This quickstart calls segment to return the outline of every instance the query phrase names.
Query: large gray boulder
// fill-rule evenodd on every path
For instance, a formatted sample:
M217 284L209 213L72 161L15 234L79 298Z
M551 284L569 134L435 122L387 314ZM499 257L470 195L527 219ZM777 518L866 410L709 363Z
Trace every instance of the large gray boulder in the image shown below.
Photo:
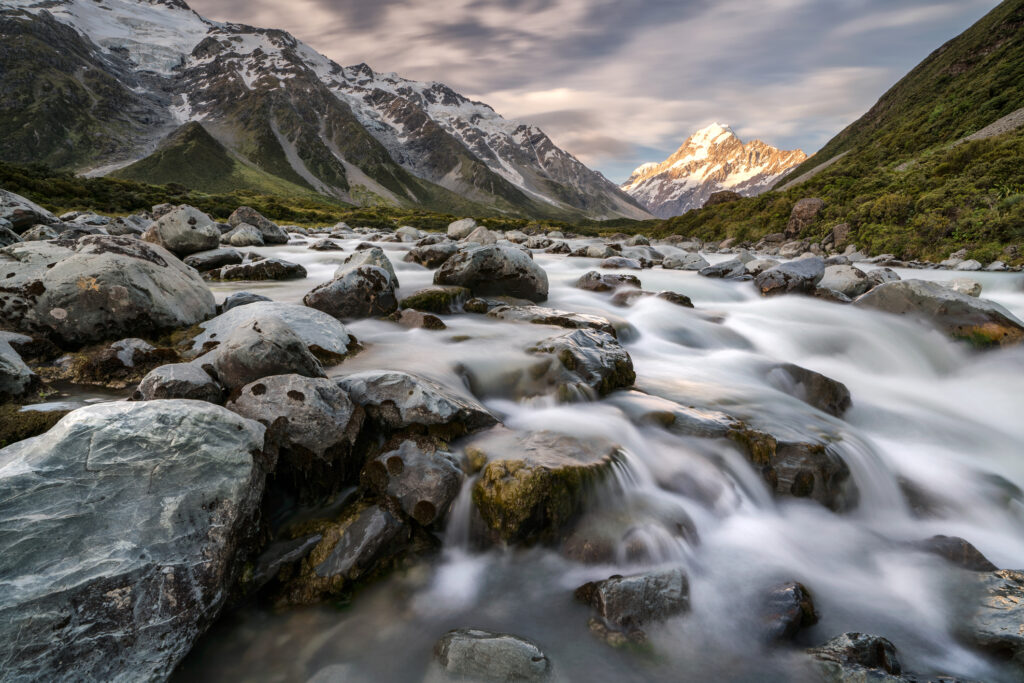
M353 268L346 268L332 280L318 286L306 294L302 301L305 305L324 312L340 320L347 320L371 317L380 317L388 315L397 310L396 284L389 272L377 266L364 265Z
M225 398L225 390L202 366L202 361L198 359L192 362L162 365L149 372L142 380L132 396L133 400L146 401L162 399L187 399L222 404Z
M477 225L476 221L472 217L451 222L446 230L449 237L455 240L460 240L466 237L476 229Z
M769 296L787 293L800 293L809 294L813 293L825 274L824 261L818 257L811 257L781 264L775 267L764 271L755 277L755 285L763 296Z
M526 253L518 248L499 245L492 245L468 248L457 253L446 261L434 274L434 284L465 286L476 296L512 296L537 302L546 301L548 294L548 278L546 272Z
M549 356L550 366L548 374L555 384L558 397L562 400L588 399L605 395L616 389L632 386L636 378L630 356L614 337L606 332L592 329L579 329L542 340L528 350L531 354Z
M663 269L698 271L708 267L710 264L700 253L683 252L676 254L671 254L665 257L662 263Z
M255 227L261 235L263 243L270 244L286 244L289 239L287 232L252 208L243 206L235 210L228 219L228 224L234 228L242 224L246 224Z
M302 265L275 258L267 258L244 263L228 265L207 272L206 277L212 280L233 281L277 281L299 279L304 279L307 275L307 271Z
M221 242L236 247L241 247L264 246L265 242L263 235L255 226L245 223L236 226L221 237Z
M535 643L517 636L474 629L458 629L446 633L434 646L434 656L447 679L477 681L484 683L497 683L509 681L536 681L548 679L551 673L551 662Z
M241 264L244 259L242 253L235 249L231 248L220 248L207 251L195 253L185 258L183 263L201 272L205 272L228 265Z
M5 286L0 293L0 319L17 331L48 336L60 343L76 346L105 340L136 336L150 336L164 331L191 326L214 315L216 309L213 295L198 274L161 247L132 238L96 235L85 237L75 242L27 242L0 250L0 274Z
M405 261L417 263L427 268L436 268L440 266L459 250L459 246L454 242L448 241L433 244L418 246L410 250L404 258Z
M38 224L50 225L60 223L60 221L55 215L24 197L5 190L0 190L0 219L8 221L15 232L20 233Z
M220 612L240 565L262 495L264 475L254 458L263 448L263 427L214 405L192 401L159 401L143 403L109 403L73 411L47 433L0 450L0 599L0 657L5 681L84 680L120 681L166 679Z
M194 253L217 248L220 242L221 234L215 223L206 214L191 206L180 206L156 220L142 236L143 240L159 245L178 256L183 257Z
M397 432L407 430L453 436L475 432L493 425L498 422L483 406L468 397L460 395L429 379L400 371L378 370L357 373L341 377L337 381L353 400L364 408L377 428L385 432Z
M339 359L349 353L356 342L347 328L335 318L320 311L301 305L268 301L260 301L232 307L220 315L200 325L201 332L192 340L192 352L199 352L215 346L226 339L237 329L259 320L274 318L288 326L316 355Z
M685 572L678 567L631 576L614 576L603 581L591 582L579 587L575 593L576 598L592 607L597 616L590 621L590 628L615 644L627 639L636 642L646 641L645 628L652 624L689 611L689 584Z
M325 378L312 378L296 374L286 374L266 377L243 387L238 396L227 404L227 409L267 426L267 445L276 451L277 461L273 470L275 482L302 497L333 493L354 479L363 462L355 457L354 446L364 421L364 412L333 382Z
M334 278L339 278L347 273L362 267L371 266L383 269L389 274L394 287L401 286L393 265L382 249L378 247L373 248L358 251L346 258L334 273Z
M372 459L363 470L363 478L368 486L397 506L406 515L425 527L443 520L460 491L464 476L463 472L454 456L448 452L424 448L410 440L402 442L399 446Z
M239 391L246 385L266 377L293 373L308 377L325 377L323 368L304 342L287 324L274 316L249 322L235 330L211 353L199 359L204 369L209 368L219 382L231 392Z
M1024 323L1002 306L994 302L969 296L948 288L939 283L921 280L903 280L879 285L856 300L853 305L899 315L909 315L923 319L952 338L960 339L980 348L1015 345L1024 341Z
M825 267L823 276L817 285L822 288L837 291L852 299L868 291L874 284L863 271L853 266L847 265L831 265Z

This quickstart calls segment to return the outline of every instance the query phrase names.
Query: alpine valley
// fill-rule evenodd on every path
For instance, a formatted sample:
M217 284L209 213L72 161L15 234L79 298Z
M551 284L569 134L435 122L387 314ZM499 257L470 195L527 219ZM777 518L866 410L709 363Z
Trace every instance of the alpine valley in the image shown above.
M385 204L464 213L482 212L548 218L651 218L643 208L606 178L560 148L539 128L507 120L483 103L471 101L441 83L423 83L373 71L366 64L342 68L284 31L205 20L180 0L7 0L0 6L1 62L5 71L0 90L0 158L12 163L43 163L51 167L158 184L176 183L194 190L221 192L242 189L272 194L319 194L357 205Z

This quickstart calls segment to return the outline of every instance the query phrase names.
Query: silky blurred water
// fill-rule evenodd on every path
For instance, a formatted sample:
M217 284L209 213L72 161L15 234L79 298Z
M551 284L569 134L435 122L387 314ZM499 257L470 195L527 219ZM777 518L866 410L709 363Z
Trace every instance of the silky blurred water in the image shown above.
M1008 675L957 643L949 594L963 577L941 559L914 550L907 544L939 534L965 537L1000 567L1024 568L1024 458L1020 458L1024 439L1024 349L977 353L912 320L796 296L761 299L750 283L708 279L691 272L647 270L637 273L648 291L670 290L690 296L697 308L688 310L650 296L627 308L613 307L607 295L577 290L571 284L600 261L536 253L551 280L550 307L608 317L616 324L637 371L636 388L658 399L726 413L785 432L826 434L835 438L861 495L856 509L838 515L813 502L773 499L759 475L733 447L721 441L680 436L628 418L632 396L619 392L597 402L557 406L551 399L487 401L488 407L510 428L607 437L623 446L629 460L602 505L683 510L693 521L700 540L693 544L641 524L638 534L649 551L645 562L586 566L567 560L555 549L474 552L468 542L469 482L452 509L440 558L361 590L349 604L280 612L248 607L229 614L200 644L179 673L179 680L305 681L329 664L348 663L342 680L422 681L427 675L433 643L449 628L470 627L509 632L532 639L548 654L561 681L815 680L798 648L766 647L759 636L757 611L765 591L782 581L801 581L813 595L822 620L800 636L799 646L815 646L842 632L857 631L884 636L895 642L906 670L1005 681ZM421 373L466 394L465 368L485 378L529 361L523 349L560 329L464 314L445 316L446 331L409 330L388 322L367 319L349 325L366 350L330 371L335 375L376 367ZM652 631L653 655L638 655L610 648L588 633L588 609L572 600L573 589L584 582L661 563L683 564L690 578L692 612ZM294 282L215 285L218 300L241 288L293 303L334 270L362 239L340 241L344 252L315 252L300 244L254 250L305 265L310 278ZM799 364L846 384L854 404L841 420L824 414L784 392L770 368L781 362ZM984 284L984 295L1024 318L1024 291L1019 274L962 273L899 270L904 278L945 279L968 276ZM410 244L385 243L405 296L432 283L432 271L401 260ZM930 516L913 515L903 491L908 485L931 502Z

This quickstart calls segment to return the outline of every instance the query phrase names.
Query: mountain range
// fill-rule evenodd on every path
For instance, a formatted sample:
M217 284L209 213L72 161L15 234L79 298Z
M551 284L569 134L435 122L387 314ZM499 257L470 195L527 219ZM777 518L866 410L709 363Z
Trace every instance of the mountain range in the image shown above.
M244 189L273 194L319 194L357 205L384 204L468 213L485 209L511 215L558 218L650 218L637 201L553 143L540 128L505 119L484 103L472 101L439 82L424 83L373 71L367 64L341 67L284 31L211 21L198 15L182 0L5 0L0 11L0 61L4 74L0 87L0 159L16 163L40 162L53 167L159 184L175 183L204 192Z
M668 218L702 207L713 193L727 189L743 196L755 196L771 188L779 178L792 168L804 162L809 157L800 150L783 151L757 140L744 144L727 125L714 123L691 136L663 163L647 163L637 168L621 188L657 217Z

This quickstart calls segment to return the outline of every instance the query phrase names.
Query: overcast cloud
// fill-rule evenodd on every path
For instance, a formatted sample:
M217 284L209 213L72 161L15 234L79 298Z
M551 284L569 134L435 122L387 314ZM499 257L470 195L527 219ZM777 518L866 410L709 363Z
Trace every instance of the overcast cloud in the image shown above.
M208 18L285 29L342 65L365 62L378 71L394 71L407 78L442 81L465 95L491 104L502 115L540 125L555 142L615 181L623 181L640 162L664 160L693 131L713 121L730 124L744 140L756 137L778 146L814 151L870 107L881 94L933 50L962 31L998 4L996 0L291 0L190 0L191 7Z

